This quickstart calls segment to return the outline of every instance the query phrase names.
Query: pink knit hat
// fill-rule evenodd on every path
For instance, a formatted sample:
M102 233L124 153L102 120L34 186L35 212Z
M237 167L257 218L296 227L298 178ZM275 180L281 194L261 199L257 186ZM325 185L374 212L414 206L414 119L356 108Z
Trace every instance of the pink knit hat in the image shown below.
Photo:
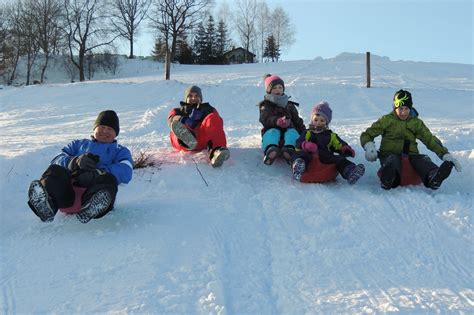
M283 92L285 89L284 81L278 76L269 74L266 74L264 77L264 81L265 89L266 93L270 94L273 87L278 84L283 86Z

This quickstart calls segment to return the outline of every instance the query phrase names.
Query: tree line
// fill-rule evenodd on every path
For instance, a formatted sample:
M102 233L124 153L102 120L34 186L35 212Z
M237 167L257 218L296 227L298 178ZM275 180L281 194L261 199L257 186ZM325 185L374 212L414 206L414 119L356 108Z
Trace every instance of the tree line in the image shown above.
M145 24L152 29L156 39L150 51L156 59L165 62L165 78L170 79L170 66L171 62L206 64L225 64L224 52L239 44L248 51L254 51L260 61L278 61L282 51L290 47L294 41L294 29L286 12L280 7L270 10L264 0L238 0L234 3L235 9L231 11L224 1L218 12L218 23L210 12L214 1L210 0L12 0L0 3L0 75L7 84L11 84L17 75L20 57L26 63L26 85L31 84L33 65L40 63L41 72L39 82L44 82L46 70L52 56L67 56L68 64L63 66L78 73L80 82L90 78L97 67L114 70L116 66L115 45L119 39L128 43L129 51L128 58L134 58L134 42Z

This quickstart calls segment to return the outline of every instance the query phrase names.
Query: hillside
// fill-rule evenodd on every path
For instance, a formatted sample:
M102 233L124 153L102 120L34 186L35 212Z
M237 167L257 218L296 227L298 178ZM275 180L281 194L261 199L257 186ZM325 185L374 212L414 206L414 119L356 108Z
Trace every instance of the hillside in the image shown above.
M342 54L335 58L275 63L223 66L174 65L171 81L163 81L162 65L143 61L129 61L121 66L115 77L98 74L99 80L73 84L52 69L47 84L19 88L3 86L0 90L0 188L2 199L0 205L0 314L62 313L163 314L317 314L345 313L366 314L393 312L411 314L454 313L465 314L474 312L473 189L474 148L473 65L392 61L384 56L373 59L373 89L365 88L364 55ZM53 223L43 224L26 205L28 184L44 171L52 157L70 140L89 136L98 111L116 109L122 123L119 141L136 153L142 150L154 155L158 167L135 170L132 183L120 187L114 211L101 219L82 224L73 216L57 215ZM279 74L285 81L287 94L300 104L299 110L306 123L313 104L326 99L334 110L331 128L356 149L355 161L366 165L366 174L355 186L349 186L341 177L329 184L303 184L292 180L289 167L281 161L267 167L262 162L257 104L264 96L262 77L266 73ZM430 129L462 164L462 173L453 172L438 191L412 186L383 191L375 175L379 164L366 162L358 137L375 119L391 110L391 100L395 91L402 87L412 91L415 106ZM166 122L167 114L183 97L184 90L190 83L202 87L204 99L217 107L224 120L231 157L220 170L209 167L204 153L184 154L173 151L170 147ZM438 164L440 160L420 143L419 148Z

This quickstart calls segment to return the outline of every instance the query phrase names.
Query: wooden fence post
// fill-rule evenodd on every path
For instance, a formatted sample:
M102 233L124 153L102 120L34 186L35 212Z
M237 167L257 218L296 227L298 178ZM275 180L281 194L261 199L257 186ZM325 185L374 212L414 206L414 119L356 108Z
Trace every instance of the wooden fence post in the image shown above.
M367 84L367 88L370 88L371 86L371 78L370 61L370 52L366 52L366 70Z

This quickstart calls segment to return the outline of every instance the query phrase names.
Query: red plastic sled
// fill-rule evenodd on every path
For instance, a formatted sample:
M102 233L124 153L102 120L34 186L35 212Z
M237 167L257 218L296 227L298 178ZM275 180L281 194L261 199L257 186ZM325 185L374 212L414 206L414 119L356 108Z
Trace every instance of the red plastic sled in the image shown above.
M321 183L333 181L337 178L338 172L335 164L325 164L320 162L318 155L314 154L313 153L313 157L311 161L307 166L305 172L303 173L300 181L304 183Z
M418 185L422 184L422 180L416 172L409 160L408 156L402 156L401 159L401 167L400 182L400 186L414 185ZM377 174L380 178L380 171L379 170Z
M74 214L80 212L81 206L82 195L86 189L85 187L81 187L73 186L74 194L75 192L75 197L74 202L72 206L67 208L60 208L59 210L64 213L69 214Z

